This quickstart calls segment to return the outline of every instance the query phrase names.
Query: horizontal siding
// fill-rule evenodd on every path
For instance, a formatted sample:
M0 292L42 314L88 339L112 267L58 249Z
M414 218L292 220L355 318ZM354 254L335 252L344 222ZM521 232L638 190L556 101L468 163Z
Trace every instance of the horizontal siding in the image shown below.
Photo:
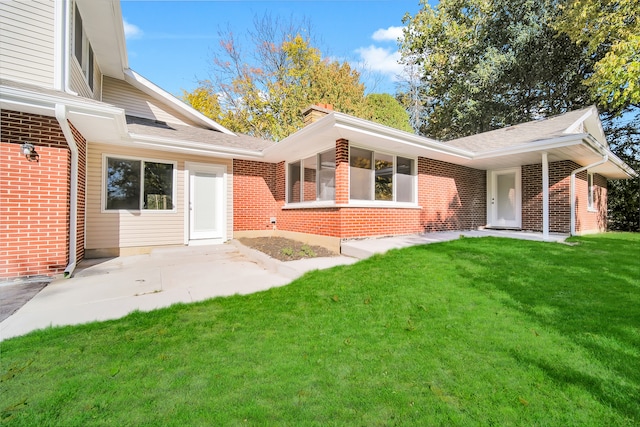
M0 62L0 77L48 87L53 87L54 67L54 2L47 0L15 0L0 2L0 51L2 55Z
M103 87L102 101L112 104L125 110L128 115L171 123L177 124L194 125L195 123L171 107L158 101L124 81L104 76Z
M232 237L232 181L231 176L232 168L231 161L222 159L214 159L156 151L89 143L87 176L86 229L86 249L104 249L170 245L180 245L184 243L185 162L209 163L227 166L227 237ZM131 212L124 211L101 213L102 187L102 154L117 155L172 161L177 161L177 189L176 212L153 212L149 211Z
M70 66L71 71L70 76L70 88L81 96L84 97L99 100L101 78L97 63L94 62L94 91L92 92L85 77L81 67L74 55L71 57Z

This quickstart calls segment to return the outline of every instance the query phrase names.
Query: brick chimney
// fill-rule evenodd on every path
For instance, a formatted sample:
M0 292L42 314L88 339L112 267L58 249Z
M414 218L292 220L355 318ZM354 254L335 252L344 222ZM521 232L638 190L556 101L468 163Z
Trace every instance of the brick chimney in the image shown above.
M317 121L323 117L333 112L333 105L324 103L318 103L311 106L302 112L304 121L304 126L309 125Z

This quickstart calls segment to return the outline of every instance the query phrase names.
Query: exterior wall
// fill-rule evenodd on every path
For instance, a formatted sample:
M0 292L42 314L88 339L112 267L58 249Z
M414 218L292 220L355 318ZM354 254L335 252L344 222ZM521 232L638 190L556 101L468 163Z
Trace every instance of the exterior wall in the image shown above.
M551 232L570 233L571 229L570 176L572 171L582 166L572 161L550 162L549 167L549 228ZM594 176L594 185L595 205L597 209L592 212L587 209L587 172L585 171L576 175L576 232L604 231L606 227L606 219L607 203L606 198L607 186L606 179L598 175ZM522 166L522 228L531 231L542 231L542 164L533 164Z
M72 133L78 149L78 177L77 190L78 194L77 207L76 260L77 262L84 258L85 244L85 224L86 202L86 182L87 160L87 142L83 135L69 122Z
M227 236L231 238L233 230L233 210L232 195L233 187L232 164L230 160L188 155L93 143L89 142L88 147L86 225L86 250L107 250L117 254L124 248L141 248L170 245L183 245L185 241L185 196L185 179L185 162L207 163L227 166L227 186L226 190L227 204ZM102 212L103 188L103 154L137 158L177 162L177 170L175 211L129 211L123 210Z
M92 92L83 73L81 67L76 58L72 52L70 62L70 80L69 85L71 90L77 92L80 96L91 99L100 100L101 88L102 81L101 74L99 70L97 62L94 61L94 88Z
M27 1L0 1L0 51L2 55L0 62L0 77L47 87L53 87L54 69L54 2L46 0L31 0Z
M54 275L63 271L68 261L70 153L65 139L55 118L1 110L0 175L0 277L7 278L40 275ZM27 141L34 144L40 156L39 162L29 162L20 151L21 144Z
M586 234L606 231L607 223L607 180L600 175L594 174L593 181L594 205L594 209L588 209L588 194L587 171L576 174L576 192L575 196L576 200L576 234Z
M426 158L419 158L418 163L419 182L418 197L419 206L422 206L421 221L424 231L466 230L477 228L486 224L486 172L484 171Z
M111 78L105 76L103 80L103 86L102 101L116 106L125 109L127 115L170 123L189 125L196 125L195 123L184 116L180 113L160 103L150 96L132 86L124 81Z
M348 204L348 146L343 139L337 142L336 169L336 205L331 207L299 208L293 205L285 208L285 163L274 164L254 161L234 160L234 202L235 208L234 231L270 230L274 229L344 238L408 234L426 231L457 230L476 228L485 224L486 188L486 172L423 158L418 159L418 200L420 207L362 207ZM276 225L271 224L270 218L276 218Z

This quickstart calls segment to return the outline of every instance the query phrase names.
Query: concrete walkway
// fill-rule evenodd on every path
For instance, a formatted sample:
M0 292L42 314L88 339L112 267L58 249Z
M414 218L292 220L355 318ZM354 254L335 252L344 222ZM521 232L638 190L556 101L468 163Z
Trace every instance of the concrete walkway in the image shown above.
M12 337L22 335L34 330L55 326L77 324L121 318L135 310L148 311L176 304L200 301L215 297L252 293L287 284L308 271L353 263L364 258L393 249L416 245L453 240L462 236L469 237L495 236L534 240L543 240L540 233L515 232L482 230L478 231L430 233L417 235L344 241L342 246L343 256L327 258L317 258L286 262L277 261L236 241L224 245L185 247L153 250L152 254L83 261L71 279L54 280L20 308L0 323L0 341ZM549 241L563 241L567 235L551 235Z

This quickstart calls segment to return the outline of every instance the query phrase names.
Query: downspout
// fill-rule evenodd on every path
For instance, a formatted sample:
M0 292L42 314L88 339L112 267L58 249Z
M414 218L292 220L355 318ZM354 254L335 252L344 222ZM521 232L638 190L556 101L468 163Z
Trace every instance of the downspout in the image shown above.
M63 275L64 278L70 278L76 267L77 259L77 220L78 178L78 168L79 158L77 145L67 119L67 112L65 104L55 104L55 115L58 122L70 149L71 155L70 178L70 197L69 226L69 263L65 269Z
M71 57L71 45L72 7L71 0L61 0L64 4L62 13L63 19L63 27L64 29L62 50L63 58L63 64L62 75L61 77L63 86L66 93L74 95L78 95L78 93L71 89L70 83Z
M608 160L608 154L604 154L602 159L596 162L586 166L577 169L571 172L570 179L570 206L571 218L570 233L572 236L576 235L576 221L575 214L576 216L575 195L575 178L576 174L584 171L607 162Z

